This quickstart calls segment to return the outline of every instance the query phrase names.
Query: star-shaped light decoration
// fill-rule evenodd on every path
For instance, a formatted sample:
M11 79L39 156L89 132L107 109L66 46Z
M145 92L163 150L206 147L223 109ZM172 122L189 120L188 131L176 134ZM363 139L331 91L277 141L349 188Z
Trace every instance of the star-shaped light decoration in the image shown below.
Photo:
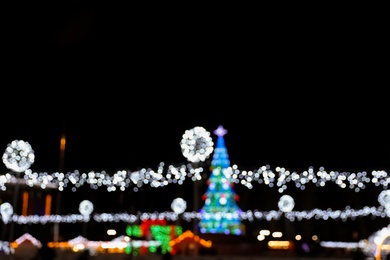
M214 134L218 136L224 136L227 132L227 130L223 128L222 124L221 126L220 124L216 130L214 130Z

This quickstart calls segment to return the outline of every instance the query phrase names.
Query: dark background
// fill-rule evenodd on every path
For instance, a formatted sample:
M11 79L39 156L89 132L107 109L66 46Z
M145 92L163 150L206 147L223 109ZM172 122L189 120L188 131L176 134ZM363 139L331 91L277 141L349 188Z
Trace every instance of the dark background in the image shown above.
M306 170L310 167L341 171L388 170L390 154L389 142L387 78L383 48L384 39L378 28L381 24L380 16L373 19L363 16L346 18L342 12L329 16L316 13L286 16L275 9L273 15L239 10L226 12L222 10L205 12L201 14L159 12L157 7L142 10L100 6L79 6L48 9L10 9L7 15L3 44L0 145L4 149L11 140L20 139L31 143L36 156L32 170L53 172L59 169L59 141L62 134L66 134L67 140L64 164L64 171L105 170L112 173L121 168L133 171L143 168L156 168L160 162L176 165L186 163L179 146L184 131L200 125L212 133L221 123L228 131L225 140L231 162L238 165L241 170L255 170L264 165L279 166L298 171ZM340 207L354 203L359 208L365 205L377 206L377 196L382 188L375 187L359 194L341 195L338 186L330 185L325 190L310 189L310 196L320 202L312 207ZM158 205L168 210L172 198L168 195L160 196L160 190L146 189L140 194L114 194L112 200L120 196L128 198L132 206L144 210L151 210ZM261 185L250 192L238 186L237 191L242 198L241 205L247 209L272 208L279 195L274 191L267 195L268 189ZM86 189L79 194L64 196L64 212L77 211L73 198L87 197L91 191ZM167 187L170 195L183 194L183 188ZM116 211L127 210L112 205L98 210ZM349 239L352 228L340 235L340 239ZM259 198L272 198L268 204L259 205ZM380 228L378 224L369 230L361 231L365 235ZM309 197L294 191L304 202ZM7 172L5 165L0 165L0 172ZM345 198L338 203L330 198ZM103 191L96 197L108 195Z

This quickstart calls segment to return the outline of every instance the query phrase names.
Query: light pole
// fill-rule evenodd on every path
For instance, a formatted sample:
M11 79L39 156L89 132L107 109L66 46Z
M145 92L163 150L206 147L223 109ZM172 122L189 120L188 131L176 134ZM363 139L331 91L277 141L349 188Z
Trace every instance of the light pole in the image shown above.
M17 210L17 201L18 201L20 185L19 184L20 173L18 170L16 173L16 180L14 188L13 202L12 205L15 210ZM14 238L13 239L14 233L15 223L13 222L11 222L10 229L9 238L9 242L12 242Z
M193 211L196 212L199 210L199 180L194 179L193 182ZM194 218L193 223L193 233L196 235L198 235L198 230L197 226L198 222L197 218ZM193 165L196 167L194 168L198 168L198 163L193 163Z
M60 142L60 149L59 168L59 172L63 174L64 168L65 148L66 146L66 139L65 130L61 137ZM61 191L57 189L56 204L56 214L58 215L60 214L61 204L62 191ZM54 223L53 237L53 241L55 242L59 242L59 223L55 222L57 223Z

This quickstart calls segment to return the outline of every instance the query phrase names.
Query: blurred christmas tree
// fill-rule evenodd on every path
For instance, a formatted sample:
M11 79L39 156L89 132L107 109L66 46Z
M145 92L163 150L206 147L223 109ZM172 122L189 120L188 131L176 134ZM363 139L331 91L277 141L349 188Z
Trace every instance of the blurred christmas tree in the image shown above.
M230 177L227 170L230 165L229 158L225 144L224 136L227 132L221 125L214 132L218 137L211 164L211 175L207 182L208 186L206 191L202 198L205 202L203 208L200 209L201 217L199 224L200 233L230 234L237 235L242 235L243 231L243 226L240 220L240 216L241 210L236 203L239 199L232 189L233 185L230 181Z

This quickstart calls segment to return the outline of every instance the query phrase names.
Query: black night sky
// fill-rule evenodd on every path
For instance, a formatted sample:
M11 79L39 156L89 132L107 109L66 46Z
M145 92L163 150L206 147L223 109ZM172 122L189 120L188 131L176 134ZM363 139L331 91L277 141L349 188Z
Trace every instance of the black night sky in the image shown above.
M388 94L384 92L388 82L381 64L379 40L366 27L341 25L329 29L329 24L300 21L293 23L261 22L251 16L234 17L224 22L210 16L202 20L183 21L168 18L157 21L150 19L152 15L137 19L114 9L83 7L70 10L60 9L50 12L15 12L6 31L2 76L0 149L15 139L29 141L37 158L31 168L35 171L58 171L60 163L59 140L65 132L67 140L63 171L88 170L113 172L120 169L137 170L144 168L156 168L160 162L175 165L186 164L179 145L185 131L196 126L202 126L212 133L221 124L227 131L225 141L231 163L243 170L254 170L265 165L299 171L323 166L326 170L351 171L390 170L390 147L388 119ZM169 209L173 195L184 195L186 187L175 187L156 189L146 189L138 194L131 192L109 195L103 191L93 195L88 189L82 189L79 194L66 194L63 198L64 211L78 211L74 201L81 197L110 197L128 208L117 208L114 203L107 203L107 209L99 205L101 211L152 210L154 206ZM293 189L300 206L344 208L347 204L359 206L377 206L377 196L382 188L372 187L358 194L349 192L346 196L336 185L330 185L325 190L308 189L312 202L307 202L308 195ZM246 209L272 210L278 193L262 186L250 191L237 185L237 192L241 198L240 205ZM386 220L370 220L376 223L372 228L360 223L362 236L379 229ZM360 41L362 34L371 39L368 43ZM339 239L348 239L349 234L341 233ZM0 173L7 172L6 167L1 163ZM331 241L331 235L325 232L324 236ZM257 231L260 227L253 224L253 231ZM260 202L269 198L268 204ZM328 198L343 198L337 201Z

